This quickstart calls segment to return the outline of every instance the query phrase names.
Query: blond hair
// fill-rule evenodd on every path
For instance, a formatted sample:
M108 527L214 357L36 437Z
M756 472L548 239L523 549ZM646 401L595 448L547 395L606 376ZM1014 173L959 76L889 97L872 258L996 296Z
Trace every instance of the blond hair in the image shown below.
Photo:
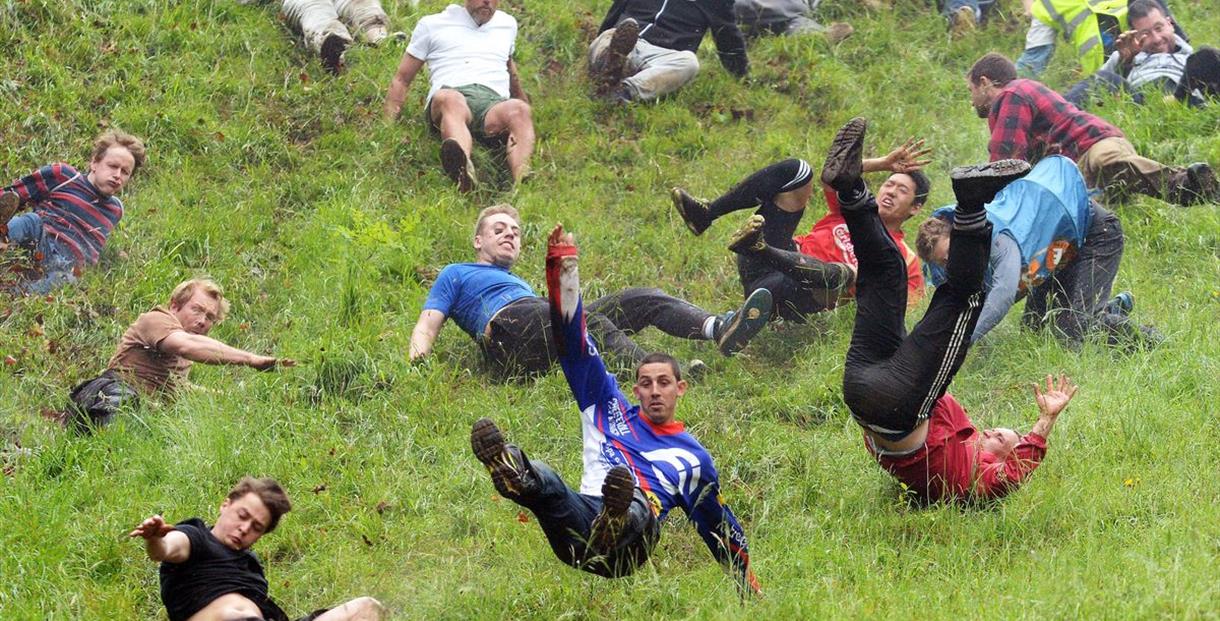
M117 146L122 147L130 152L134 160L133 174L143 165L146 159L146 151L145 146L141 139L120 130L111 129L104 132L95 138L91 161L96 162L101 160L109 149Z
M197 290L201 289L210 297L219 302L219 308L216 320L217 324L224 319L229 309L229 302L224 298L222 290L218 284L209 278L197 278L180 283L174 290L170 297L171 306L181 307L189 301L195 294Z
M505 203L501 203L483 209L478 215L474 229L474 235L477 236L481 233L485 220L492 216L500 214L505 214L512 218L519 227L521 223L518 211L512 205Z

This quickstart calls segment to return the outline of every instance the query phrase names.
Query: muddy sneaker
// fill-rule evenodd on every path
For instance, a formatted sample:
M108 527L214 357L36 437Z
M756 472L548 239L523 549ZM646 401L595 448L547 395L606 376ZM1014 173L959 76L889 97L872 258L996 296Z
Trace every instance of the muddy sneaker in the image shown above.
M321 60L324 67L333 74L337 74L341 72L343 68L343 56L347 48L351 41L345 37L337 34L331 34L324 41L321 47L320 54Z
M1186 170L1186 183L1181 194L1181 200L1176 201L1183 205L1191 205L1203 203L1220 201L1220 182L1218 182L1214 171L1208 163L1198 162L1188 166Z
M441 147L441 162L444 171L457 185L460 192L467 193L473 190L476 184L472 165L467 154L456 140L451 138L443 141Z
M634 496L635 480L627 466L618 465L608 471L602 486L602 509L592 522L589 543L590 551L596 554L607 554L613 551L627 521L629 509Z
M1124 317L1128 316L1133 309L1134 303L1134 298L1132 292L1121 292L1109 300L1103 307L1103 312L1107 314L1123 316Z
M971 7L963 6L954 12L951 19L950 28L950 35L954 38L960 38L969 34L975 30L977 25L975 12Z
M756 214L749 217L738 230L733 233L728 247L730 251L741 254L759 252L765 249L766 245L763 239L763 228L766 224L763 215Z
M503 435L493 421L488 418L481 418L472 425L471 438L472 450L480 462L484 464L491 476L494 487L504 497L515 497L528 496L537 492L539 484L536 478L529 468L527 459L517 446L505 443Z
M1011 182L1026 175L1030 169L1029 163L1023 160L1007 159L980 165L955 167L950 173L953 190L958 202L957 209L963 212L976 212L983 209L985 204L991 202L1000 191Z
M675 186L671 191L671 198L675 208L685 223L688 229L696 236L700 235L709 228L713 220L709 213L707 203L690 195L681 188Z
M752 292L738 310L727 312L717 318L713 331L714 339L720 352L726 356L730 356L745 348L749 341L763 329L769 320L772 308L772 296L769 290L762 287Z
M388 33L387 28L382 25L374 25L364 30L361 35L364 42L371 46L377 46L388 37Z
M856 188L862 174L862 151L867 122L863 117L857 117L852 119L840 129L833 140L821 173L821 181L839 192L848 192Z
M608 92L620 83L625 76L627 58L634 48L638 40L640 28L638 22L632 18L628 18L618 23L609 43L600 66L593 76L598 85L599 91Z
M20 207L20 197L14 192L8 192L0 194L0 243L7 243L8 223L16 213Z

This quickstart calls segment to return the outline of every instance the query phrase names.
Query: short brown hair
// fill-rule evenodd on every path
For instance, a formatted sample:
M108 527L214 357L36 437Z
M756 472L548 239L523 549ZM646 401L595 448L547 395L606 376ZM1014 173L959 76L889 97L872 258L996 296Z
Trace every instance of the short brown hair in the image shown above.
M981 78L986 77L997 86L1002 86L1016 79L1017 73L1015 64L1005 56L999 53L991 52L981 57L971 68L967 76L971 83L976 85L980 83Z
M216 320L217 324L224 319L229 309L229 302L224 298L222 290L218 284L209 278L197 278L180 283L174 290L170 297L171 306L182 306L193 297L197 289L202 289L206 294L219 302L219 310Z
M95 162L100 160L110 148L117 146L123 147L129 151L133 157L135 163L132 174L143 165L146 159L146 149L141 139L122 131L112 129L104 132L95 139L91 160Z
M935 248L939 241L950 234L951 226L947 221L933 216L921 223L918 229L916 241L916 251L919 257L924 263L935 264L932 259Z
M269 533L275 529L282 515L291 510L291 504L285 492L273 478L254 478L246 475L230 491L227 496L228 500L235 501L251 493L255 494L259 498L269 511L271 519L264 532Z
M646 355L639 363L636 367L636 378L639 379L639 372L642 367L649 364L663 363L670 366L674 376L675 381L682 381L681 373L679 364L676 358L666 353L655 352Z
M478 215L474 229L474 235L477 236L481 233L485 220L493 215L504 214L510 217L520 226L521 223L518 211L512 206L506 203L501 203L483 209Z

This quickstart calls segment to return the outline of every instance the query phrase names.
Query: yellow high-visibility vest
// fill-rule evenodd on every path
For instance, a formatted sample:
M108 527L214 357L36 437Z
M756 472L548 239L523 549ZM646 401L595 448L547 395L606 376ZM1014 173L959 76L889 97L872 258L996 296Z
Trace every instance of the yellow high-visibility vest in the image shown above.
M1031 10L1033 17L1053 28L1075 47L1084 74L1088 75L1097 71L1105 62L1104 48L1098 23L1095 15L1099 13L1113 16L1118 20L1121 30L1127 30L1127 0L1034 0Z

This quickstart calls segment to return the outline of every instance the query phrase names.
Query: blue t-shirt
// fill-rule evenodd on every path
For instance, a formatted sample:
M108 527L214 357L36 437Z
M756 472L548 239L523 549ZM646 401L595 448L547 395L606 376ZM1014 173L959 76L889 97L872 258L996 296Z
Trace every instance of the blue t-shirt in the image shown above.
M483 334L487 323L503 307L516 300L526 297L536 297L535 292L528 284L505 268L489 264L475 263L458 263L446 266L440 273L423 306L423 310L435 310L454 320L460 328L476 340Z

